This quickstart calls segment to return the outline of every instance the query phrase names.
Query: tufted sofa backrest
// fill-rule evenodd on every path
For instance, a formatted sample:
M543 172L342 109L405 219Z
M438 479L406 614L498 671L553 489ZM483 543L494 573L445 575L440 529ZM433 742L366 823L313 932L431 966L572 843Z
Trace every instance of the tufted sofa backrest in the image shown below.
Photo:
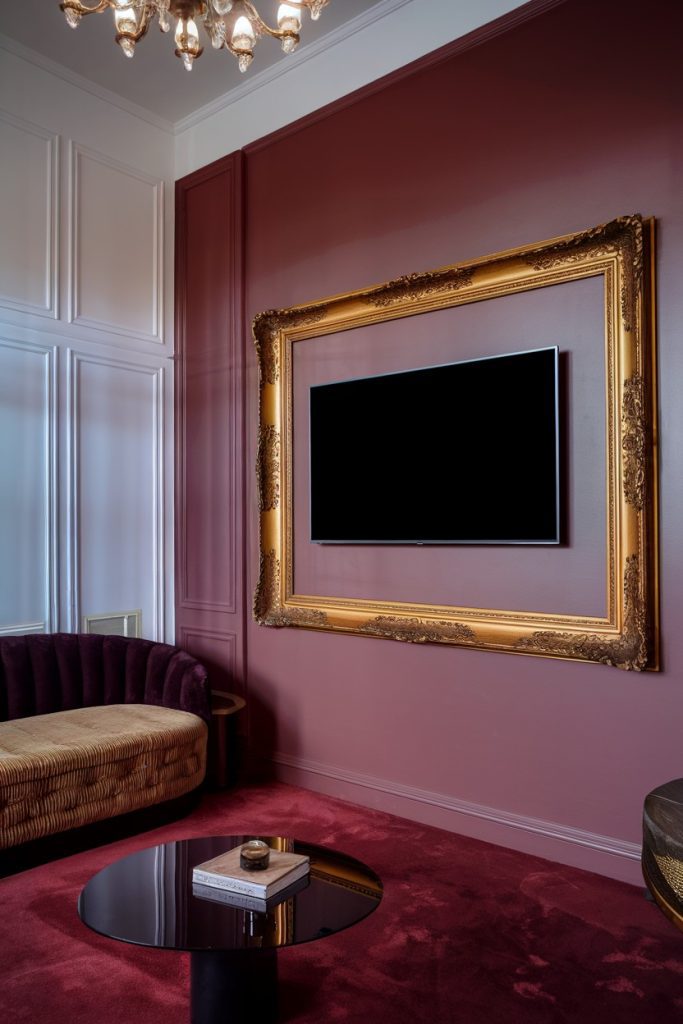
M0 637L0 721L4 721L79 707L121 703L143 703L192 712L208 722L210 717L210 692L205 668L189 654L175 647L142 639L100 635L56 633Z

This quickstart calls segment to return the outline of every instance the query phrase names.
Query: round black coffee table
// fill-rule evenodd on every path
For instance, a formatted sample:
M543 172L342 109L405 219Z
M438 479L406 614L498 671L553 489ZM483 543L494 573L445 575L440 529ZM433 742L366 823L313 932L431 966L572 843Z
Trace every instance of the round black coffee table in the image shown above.
M336 851L283 837L254 836L204 837L173 842L139 851L106 866L87 883L79 897L78 912L83 923L102 935L129 943L191 953L191 1024L236 1024L248 1021L265 1024L277 1019L277 950L333 935L362 920L376 909L382 899L382 884L377 874L361 862ZM310 876L297 884L303 886L266 911L231 906L222 892L193 891L192 868L252 838L264 838L273 849L292 851L310 856Z

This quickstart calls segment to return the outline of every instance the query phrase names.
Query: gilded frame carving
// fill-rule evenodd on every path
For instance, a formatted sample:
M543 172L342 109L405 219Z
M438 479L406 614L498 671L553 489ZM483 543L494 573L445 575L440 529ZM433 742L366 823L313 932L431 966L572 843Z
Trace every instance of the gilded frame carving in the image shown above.
M593 229L425 273L416 273L364 290L289 309L268 311L257 315L252 323L260 376L260 421L257 464L260 519L260 568L253 609L255 620L264 626L292 626L343 632L417 643L443 643L472 648L600 663L633 670L658 669L658 610L655 350L652 294L654 221L627 215ZM604 279L605 394L606 398L606 616L599 617L364 600L305 595L293 593L292 422L292 351L297 342L353 328L599 275Z

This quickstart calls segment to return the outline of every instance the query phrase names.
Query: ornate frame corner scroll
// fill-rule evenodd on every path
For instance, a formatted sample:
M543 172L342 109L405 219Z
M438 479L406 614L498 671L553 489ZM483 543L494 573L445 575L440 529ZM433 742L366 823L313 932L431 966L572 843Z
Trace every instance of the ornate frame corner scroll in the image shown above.
M597 663L638 671L659 668L655 350L652 295L654 222L636 215L619 218L593 229L425 273L412 274L381 285L304 306L260 313L252 323L260 375L260 423L257 463L260 518L260 571L254 599L254 617L260 624L330 630L415 643L436 643ZM601 617L366 600L295 594L293 586L294 570L292 472L292 353L299 342L354 328L594 276L604 279L604 341L606 413L605 421L606 459L606 615Z

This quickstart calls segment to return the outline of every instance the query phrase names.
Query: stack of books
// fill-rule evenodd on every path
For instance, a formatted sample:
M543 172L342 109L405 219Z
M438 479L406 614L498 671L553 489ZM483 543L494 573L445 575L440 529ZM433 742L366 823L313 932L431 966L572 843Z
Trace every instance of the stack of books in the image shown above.
M239 908L265 912L307 886L310 867L310 860L308 856L286 852L271 850L269 866L265 870L249 871L240 867L240 848L238 847L193 867L193 896Z

